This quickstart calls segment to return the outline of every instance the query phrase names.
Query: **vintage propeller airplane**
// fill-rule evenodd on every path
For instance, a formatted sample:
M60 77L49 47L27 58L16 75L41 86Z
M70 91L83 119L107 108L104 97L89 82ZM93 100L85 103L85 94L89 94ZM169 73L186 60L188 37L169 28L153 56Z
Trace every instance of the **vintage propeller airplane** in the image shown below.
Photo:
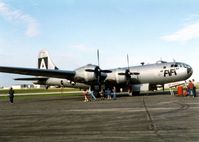
M139 93L144 88L148 90L157 90L157 86L162 86L163 88L165 84L178 81L183 81L188 79L192 75L193 71L190 65L180 62L166 62L162 61L151 64L146 64L142 63L141 65L129 67L129 60L127 55L128 67L111 69L109 70L104 70L100 68L99 61L99 51L97 51L98 65L89 64L76 69L71 71L67 70L62 70L58 69L52 61L47 51L43 50L39 53L38 64L38 68L9 67L5 66L0 66L0 72L9 73L28 75L37 76L36 78L19 78L15 80L29 80L36 81L35 83L39 84L43 84L48 86L53 85L58 85L63 86L83 88L92 87L99 91L102 87L100 86L112 88L114 85L117 91L121 90L126 91L131 90L132 93Z

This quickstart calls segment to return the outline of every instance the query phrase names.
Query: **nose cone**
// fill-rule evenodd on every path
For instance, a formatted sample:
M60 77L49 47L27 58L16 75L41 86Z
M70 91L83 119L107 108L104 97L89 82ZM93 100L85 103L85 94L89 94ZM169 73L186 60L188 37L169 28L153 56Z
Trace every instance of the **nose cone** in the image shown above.
M193 74L193 70L191 66L187 65L187 73L189 77Z

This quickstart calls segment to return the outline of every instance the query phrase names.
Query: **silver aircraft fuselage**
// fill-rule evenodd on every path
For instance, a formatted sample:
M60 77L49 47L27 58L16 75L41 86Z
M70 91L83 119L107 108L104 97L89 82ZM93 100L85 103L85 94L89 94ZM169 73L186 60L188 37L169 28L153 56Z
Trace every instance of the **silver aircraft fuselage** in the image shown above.
M130 72L137 72L140 74L138 75L131 75L132 80L136 83L145 84L143 83L156 84L163 84L173 82L186 80L191 76L193 72L192 68L188 65L184 63L178 62L169 62L167 63L160 63L150 64L139 66L134 66L129 68ZM126 80L125 76L123 76L119 75L120 72L124 72L127 68L119 68L115 69L112 69L112 73L107 74L106 80L114 81L119 84L120 83L124 83Z

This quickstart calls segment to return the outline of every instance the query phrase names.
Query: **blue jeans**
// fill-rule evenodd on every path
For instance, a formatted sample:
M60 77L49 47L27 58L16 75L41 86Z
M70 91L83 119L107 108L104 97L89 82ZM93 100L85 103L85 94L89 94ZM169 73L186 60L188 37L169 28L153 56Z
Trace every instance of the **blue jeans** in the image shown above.
M116 98L116 93L114 91L112 94L114 101Z
M92 91L89 93L90 95L93 99L94 100L96 100L96 98L93 93L93 91Z
M194 96L194 92L193 89L189 89L189 96L192 96L190 95Z

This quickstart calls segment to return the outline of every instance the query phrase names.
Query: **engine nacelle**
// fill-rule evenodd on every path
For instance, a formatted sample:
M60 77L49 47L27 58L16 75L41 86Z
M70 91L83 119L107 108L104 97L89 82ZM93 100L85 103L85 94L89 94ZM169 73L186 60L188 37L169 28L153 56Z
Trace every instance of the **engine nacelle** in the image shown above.
M91 70L95 70L96 66L97 65L93 65L89 64L89 65L84 66L75 70L76 71L75 80L77 82L91 82L97 79L96 78L95 72L85 71L89 69Z
M77 83L66 79L52 78L48 78L48 79L44 81L39 81L34 83L37 84L49 86L52 86L65 87L79 88L84 89L84 88L88 88L90 87L86 84L82 83Z
M125 73L125 70L123 69L117 68L119 69L116 69L115 73L115 77L116 83L120 84L128 82L127 81L127 79L125 75L119 75L119 73Z
M70 81L65 79L51 78L50 78L46 81L46 85L53 86L53 85L62 86L66 86L70 85Z

